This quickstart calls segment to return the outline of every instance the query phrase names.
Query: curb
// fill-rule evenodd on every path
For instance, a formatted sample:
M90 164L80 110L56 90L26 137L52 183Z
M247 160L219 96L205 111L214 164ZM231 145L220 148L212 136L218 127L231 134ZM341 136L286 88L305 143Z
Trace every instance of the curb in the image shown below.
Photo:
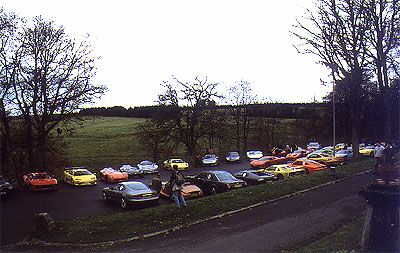
M160 235L165 235L180 229L189 227L216 219L220 219L227 216L244 211L263 205L274 202L294 196L298 195L320 188L330 185L338 183L342 181L366 174L375 171L372 169L362 172L323 184L312 187L296 192L285 195L281 197L266 201L264 201L251 205L217 215L197 220L184 225L180 225L150 233L142 235L118 240L101 242L97 243L86 243L82 244L49 242L38 240L24 240L14 244L9 245L5 245L4 249L11 249L16 247L31 246L58 248L62 247L63 248L90 249L108 248L108 247L127 243L138 240L149 238Z

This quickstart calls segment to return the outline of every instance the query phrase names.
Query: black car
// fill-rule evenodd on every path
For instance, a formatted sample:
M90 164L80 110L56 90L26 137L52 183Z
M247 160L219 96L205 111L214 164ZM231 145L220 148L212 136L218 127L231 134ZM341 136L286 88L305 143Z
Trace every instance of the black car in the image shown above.
M7 196L15 192L15 188L13 184L9 182L1 176L0 177L0 196Z
M185 180L192 182L197 186L206 194L213 194L221 192L224 192L229 190L243 187L247 185L245 181L235 178L230 172L224 171L219 170L217 171L205 171L193 176L187 176Z
M226 157L226 162L230 163L234 163L236 162L240 163L241 159L241 158L238 152L230 152L226 155L225 159Z
M113 186L104 188L102 191L102 196L103 200L110 200L115 201L120 203L121 207L125 209L130 204L137 204L144 203L157 204L159 196L156 191L151 190L148 186L140 182L134 181L127 182L122 182Z
M257 172L259 171L248 169L250 170L243 170L236 173L233 175L237 178L245 181L247 184L252 185L266 183L264 182L275 180L277 179L275 175L273 173L263 172Z

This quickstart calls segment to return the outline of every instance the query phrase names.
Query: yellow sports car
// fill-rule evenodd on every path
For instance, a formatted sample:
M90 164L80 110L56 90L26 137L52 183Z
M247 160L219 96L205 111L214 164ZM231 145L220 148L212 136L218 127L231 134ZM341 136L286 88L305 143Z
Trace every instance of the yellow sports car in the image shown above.
M373 145L368 145L364 147L359 149L359 153L362 155L367 156L374 156L374 152L375 146Z
M95 174L86 169L86 167L69 167L64 170L63 174L64 178L64 182L68 183L72 185L79 185L77 186L84 185L96 185L97 183L97 178Z
M175 158L176 159L171 159L164 161L164 168L168 170L172 170L175 166L179 169L177 170L188 170L189 168L189 164L181 159L177 159Z
M312 153L307 156L308 159L313 160L326 165L329 166L334 166L343 164L345 159L342 157L335 157L327 154L321 153L320 154Z
M281 164L279 165L272 165L264 169L256 170L259 172L265 172L272 173L276 176L278 180L281 180L290 176L298 175L301 174L305 174L305 169L293 168L286 164Z

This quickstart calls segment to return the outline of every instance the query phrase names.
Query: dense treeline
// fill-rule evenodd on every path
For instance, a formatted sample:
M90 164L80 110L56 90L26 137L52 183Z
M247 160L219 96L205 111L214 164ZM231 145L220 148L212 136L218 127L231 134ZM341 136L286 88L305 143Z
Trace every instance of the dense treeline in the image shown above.
M246 105L250 117L256 117L290 119L311 119L317 117L325 117L329 108L329 104L325 103L271 103L263 104L254 104ZM92 116L115 117L151 118L155 115L160 113L168 115L173 115L175 111L173 107L169 106L161 106L157 105L155 106L145 106L125 108L121 106L105 107L99 107L87 108L80 110L79 114L82 116ZM235 107L234 105L216 105L217 109L222 109L229 110Z

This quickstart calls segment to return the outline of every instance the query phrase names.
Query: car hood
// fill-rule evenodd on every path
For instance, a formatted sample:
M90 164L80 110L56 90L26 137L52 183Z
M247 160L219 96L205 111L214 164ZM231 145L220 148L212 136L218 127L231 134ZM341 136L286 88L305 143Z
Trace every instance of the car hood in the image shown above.
M33 185L50 185L57 184L57 180L53 178L49 179L34 179L29 182Z
M182 190L183 193L189 193L194 192L201 191L200 188L195 185L184 185L183 189Z
M74 179L87 180L95 180L96 178L96 176L94 175L82 175L78 176L74 176Z
M201 161L206 162L215 162L218 160L215 158L207 158L209 159L204 159Z

